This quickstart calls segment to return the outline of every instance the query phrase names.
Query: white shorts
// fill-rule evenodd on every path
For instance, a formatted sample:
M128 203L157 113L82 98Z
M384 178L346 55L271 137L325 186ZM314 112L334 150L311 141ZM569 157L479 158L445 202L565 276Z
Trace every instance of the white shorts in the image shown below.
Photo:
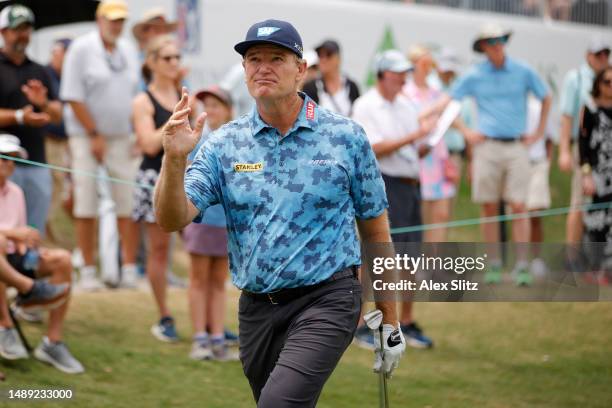
M72 157L72 169L76 171L73 175L74 195L74 202L73 215L78 218L95 218L98 214L98 202L97 179L89 175L81 174L82 170L96 175L99 164L91 153L89 137L81 137L75 136L69 138L69 144ZM134 182L136 167L131 153L133 144L130 136L106 139L106 152L103 163L110 177ZM115 206L115 212L118 217L130 217L133 205L133 186L121 183L111 182L111 191Z
M530 171L531 175L529 183L526 205L528 210L537 210L550 208L551 204L551 199L549 177L549 172L550 164L548 160L542 160L542 161L531 164L531 169Z

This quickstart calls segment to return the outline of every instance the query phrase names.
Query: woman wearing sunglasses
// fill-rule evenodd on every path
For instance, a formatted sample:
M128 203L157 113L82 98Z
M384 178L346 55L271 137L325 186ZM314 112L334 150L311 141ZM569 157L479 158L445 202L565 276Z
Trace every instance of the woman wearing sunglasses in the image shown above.
M180 54L178 45L172 37L164 35L155 38L148 44L142 72L147 84L146 90L136 96L133 102L133 124L139 146L143 153L143 159L138 172L136 180L139 186L135 191L134 209L132 215L133 221L146 223L147 251L146 272L159 310L160 321L151 328L152 334L161 341L172 342L179 340L174 322L166 302L166 291L167 283L166 272L168 257L170 235L162 230L156 223L152 203L153 188L159 175L163 154L161 128L172 114L173 108L180 99L177 79L180 74Z
M588 239L592 242L606 242L597 246L598 255L595 267L596 273L587 275L599 284L608 284L612 270L612 208L608 204L612 204L612 139L612 68L608 67L596 76L591 93L593 100L583 108L579 142L581 171L583 175L582 182L584 194L592 197L592 203L598 206L588 211L584 218L585 229Z

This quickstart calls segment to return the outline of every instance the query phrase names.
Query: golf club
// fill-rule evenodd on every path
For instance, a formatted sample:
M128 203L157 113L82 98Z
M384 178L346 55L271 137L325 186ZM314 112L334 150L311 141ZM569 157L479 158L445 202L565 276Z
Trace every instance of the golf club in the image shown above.
M379 406L382 408L389 408L388 398L387 379L383 369L384 362L385 358L384 354L383 335L383 328L382 323L383 319L383 315L381 311L376 309L365 314L363 318L366 325L369 329L374 331L378 330L380 343L380 353L382 361L381 368L379 372Z

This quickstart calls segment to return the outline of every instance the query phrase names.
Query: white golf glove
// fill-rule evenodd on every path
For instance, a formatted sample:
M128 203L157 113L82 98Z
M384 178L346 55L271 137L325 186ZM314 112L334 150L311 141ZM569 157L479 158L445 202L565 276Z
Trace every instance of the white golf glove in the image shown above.
M384 359L380 352L380 336L378 330L373 330L375 349L375 359L373 368L375 373L380 373L381 367L387 378L391 378L393 370L398 367L399 362L406 347L406 343L402 332L399 328L399 322L396 328L395 326L388 324L383 324L383 342L384 346L383 350L384 354Z

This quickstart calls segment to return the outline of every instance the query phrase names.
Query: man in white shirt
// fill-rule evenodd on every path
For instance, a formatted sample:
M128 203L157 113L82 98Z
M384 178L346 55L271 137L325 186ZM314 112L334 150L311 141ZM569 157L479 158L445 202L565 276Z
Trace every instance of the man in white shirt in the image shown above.
M422 224L420 203L419 156L415 143L430 133L434 125L433 119L419 124L416 108L410 100L401 94L409 70L411 66L402 53L396 50L388 50L378 56L376 62L377 82L375 86L354 102L353 119L363 127L376 155L383 178L389 203L389 218L392 229ZM433 341L425 335L412 318L412 302L403 302L401 320L401 328L409 345L419 348L429 348L433 346ZM421 242L422 236L421 231L396 234L392 236L394 242ZM356 338L357 344L370 348L373 340L366 326L357 329Z
M77 243L82 252L85 266L81 270L81 286L85 289L96 289L101 286L95 277L96 272L94 252L95 220L98 210L97 180L81 172L96 173L99 166L105 167L110 176L126 180L133 180L135 176L131 162L131 126L130 121L132 100L138 89L138 66L136 52L125 40L119 39L128 15L127 3L122 0L103 0L96 11L98 29L74 40L67 53L64 66L64 74L60 91L61 99L67 102L65 113L65 123L73 159L74 179L74 215L76 219ZM123 267L122 276L128 282L135 281L136 275L134 239L135 231L130 218L132 207L132 193L130 185L113 183L112 191L121 239Z

